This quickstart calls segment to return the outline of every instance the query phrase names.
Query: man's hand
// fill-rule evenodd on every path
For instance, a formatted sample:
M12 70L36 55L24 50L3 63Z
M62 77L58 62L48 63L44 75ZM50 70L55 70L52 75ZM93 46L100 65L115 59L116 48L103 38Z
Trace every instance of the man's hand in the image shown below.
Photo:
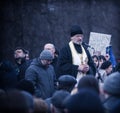
M79 71L83 73L87 73L89 70L89 65L87 64L81 64L80 66L79 64L78 71Z

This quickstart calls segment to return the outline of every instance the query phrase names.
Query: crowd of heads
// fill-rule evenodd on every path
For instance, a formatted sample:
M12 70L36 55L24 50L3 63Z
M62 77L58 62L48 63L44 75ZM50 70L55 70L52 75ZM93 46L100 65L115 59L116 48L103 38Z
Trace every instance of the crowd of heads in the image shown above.
M39 77L36 77L39 72L36 74L37 73L33 73L31 74L35 74L36 79L32 78L33 79L32 83L29 79L18 79L18 75L22 68L23 69L27 69L23 70L25 75L25 71L27 70L30 65L35 65L30 62L29 65L27 65L30 60L29 51L21 47L17 47L14 51L14 59L18 67L15 70L15 67L8 61L2 61L0 65L0 76L1 74L0 83L0 113L120 113L120 66L119 62L114 68L112 65L109 54L104 55L98 54L94 54L92 57L96 70L96 75L94 76L90 74L85 74L87 75L83 76L78 82L75 77L69 74L63 74L61 75L57 78L55 78L56 82L55 81L56 88L54 92L52 92L51 96L45 98L45 99L41 97L37 97L35 94L37 90L36 89L38 84L36 86L36 82L41 83L44 88L44 84L40 80L44 80ZM44 73L45 73L45 69L49 67L51 65L53 65L54 69L56 65L55 59L59 56L59 53L53 43L48 43L44 45L43 49L40 53L40 54L36 59L37 65L41 66L43 68L39 71ZM72 41L77 44L82 44L83 40L83 32L80 26L75 25L71 28L70 32L70 36ZM46 74L51 74L52 72L51 70L47 70ZM50 79L52 78L48 77L47 80L51 83ZM38 92L42 94L44 92ZM46 75L42 75L45 76L46 78Z

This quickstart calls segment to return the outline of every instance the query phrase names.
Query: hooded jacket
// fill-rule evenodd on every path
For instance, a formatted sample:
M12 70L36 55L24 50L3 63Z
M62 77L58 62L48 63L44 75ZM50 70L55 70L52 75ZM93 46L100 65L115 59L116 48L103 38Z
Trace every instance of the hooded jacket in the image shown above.
M39 59L34 59L33 61L26 71L25 75L25 79L30 80L34 85L35 91L35 95L36 97L40 97L44 99L51 97L54 92L55 87L54 89L55 74L54 69L52 65L50 65L47 67L42 65L42 64Z

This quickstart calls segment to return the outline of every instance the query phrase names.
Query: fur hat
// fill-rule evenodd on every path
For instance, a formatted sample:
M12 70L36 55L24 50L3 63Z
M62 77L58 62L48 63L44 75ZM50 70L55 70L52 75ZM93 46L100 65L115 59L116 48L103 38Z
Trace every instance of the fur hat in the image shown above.
M113 73L106 78L104 82L103 89L105 91L109 94L114 95L119 95L120 97L120 73L119 72L115 72Z
M71 28L71 37L77 34L83 34L83 32L80 26L76 25L73 25Z
M43 50L40 54L39 58L42 60L52 60L53 58L53 57L52 53L48 50Z

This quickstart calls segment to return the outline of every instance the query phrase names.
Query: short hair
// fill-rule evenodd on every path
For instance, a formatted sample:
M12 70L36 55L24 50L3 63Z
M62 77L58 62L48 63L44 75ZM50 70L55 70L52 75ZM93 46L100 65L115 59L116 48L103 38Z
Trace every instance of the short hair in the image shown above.
M90 88L94 90L98 93L99 93L99 86L98 82L95 77L91 75L86 75L88 76L83 76L79 81L78 86L78 90L80 90L82 88Z
M97 56L99 57L99 60L107 61L106 60L104 55Z
M111 65L113 64L109 61L104 61L106 62L103 62L100 68L102 69L106 69Z
M27 52L27 50L22 47L16 47L14 51L15 52L17 50L21 49L25 55Z

